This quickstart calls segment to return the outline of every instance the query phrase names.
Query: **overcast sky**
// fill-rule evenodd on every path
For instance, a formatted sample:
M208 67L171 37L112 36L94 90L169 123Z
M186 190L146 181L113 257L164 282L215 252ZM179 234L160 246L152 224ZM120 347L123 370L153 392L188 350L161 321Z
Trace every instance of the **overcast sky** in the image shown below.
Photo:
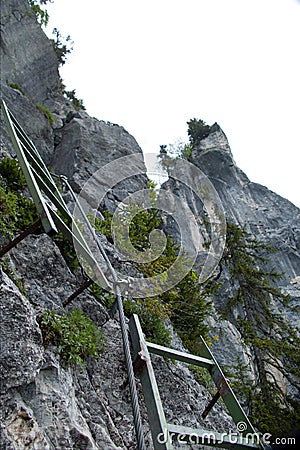
M236 162L252 181L258 182L300 206L300 7L299 0L83 0L56 0L46 7L50 15L50 22L46 30L49 36L54 26L65 36L70 35L75 44L67 62L61 69L61 75L68 89L76 89L76 95L83 101L90 116L120 124L135 137L144 152L158 152L161 144L173 143L179 140L187 141L187 121L192 118L200 118L210 125L217 121L227 136Z

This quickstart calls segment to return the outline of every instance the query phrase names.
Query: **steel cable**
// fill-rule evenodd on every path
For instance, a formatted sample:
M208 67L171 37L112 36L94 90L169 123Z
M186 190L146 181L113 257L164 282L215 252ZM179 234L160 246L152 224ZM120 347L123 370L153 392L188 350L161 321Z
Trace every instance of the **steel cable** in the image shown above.
M94 229L90 223L76 195L68 181L67 177L63 176L59 176L69 190L87 226L95 241L100 252L103 257L112 276L114 284L115 293L117 301L122 338L128 378L128 382L130 391L133 414L134 424L138 447L138 450L146 450L141 415L138 400L138 396L131 356L129 340L126 328L126 324L123 303L119 281L117 277L116 272L109 259L106 252L98 238L98 237Z

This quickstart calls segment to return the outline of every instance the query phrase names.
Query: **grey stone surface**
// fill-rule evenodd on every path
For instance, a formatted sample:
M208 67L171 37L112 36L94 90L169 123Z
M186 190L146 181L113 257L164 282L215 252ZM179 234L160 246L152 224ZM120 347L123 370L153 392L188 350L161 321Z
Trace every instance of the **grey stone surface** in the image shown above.
M1 421L0 447L4 449L100 449L135 449L134 429L128 388L124 387L126 374L121 335L118 320L109 318L108 311L87 292L82 294L67 307L79 307L105 332L106 348L98 359L87 360L86 367L69 367L61 360L55 347L44 348L38 318L44 309L49 308L59 312L63 310L62 303L82 282L82 273L71 273L54 242L45 233L28 237L9 253L7 262L14 274L14 279L20 278L26 290L26 296L20 293L14 281L1 271L0 278L1 333L0 337ZM57 63L51 44L33 18L28 15L27 0L10 0L1 3L1 67L2 75L1 94L35 144L45 161L57 172L68 176L74 188L79 191L87 179L101 167L123 156L142 153L135 139L122 127L106 123L90 117L83 111L77 112L58 90L59 80ZM296 305L300 298L300 213L298 208L262 186L252 183L234 163L227 138L216 123L210 133L193 152L191 161L208 175L219 193L228 218L242 224L246 224L254 235L277 247L278 251L273 256L272 263L276 269L287 273L280 286L293 297ZM223 407L219 403L204 422L200 416L211 396L196 380L183 363L174 364L157 357L153 362L167 418L177 423L222 431L234 429L234 425ZM250 363L251 355L240 343L240 337L233 323L219 320L215 314L209 320L212 336L219 337L214 349L221 363L227 365L239 356ZM112 211L127 194L146 187L147 180L144 175L124 182L110 191L103 204ZM0 157L15 154L1 116ZM147 417L140 384L137 379L147 448L152 448ZM43 103L54 113L55 121L53 129L36 105L37 101ZM103 238L102 242L117 268L122 265L121 258L110 243ZM183 350L181 340L173 332L173 347ZM217 307L227 297L229 287L225 283ZM24 94L6 84L6 80L10 83L16 83L24 90ZM134 271L127 262L126 271L131 275ZM137 171L145 170L142 162L136 166ZM73 203L70 195L66 195L67 202ZM197 202L191 205L197 211Z
M6 274L2 273L0 297L0 310L1 316L0 333L1 337L0 358L1 386L1 391L22 385L24 383L29 383L36 377L43 358L43 351L41 333L35 318L34 312L28 300L22 295L14 284Z
M57 93L60 84L58 70L57 59L51 43L41 29L39 25L33 16L29 3L25 0L10 0L1 2L1 80L4 84L7 82L16 84L35 102L44 103L49 96Z
M291 296L292 305L296 307L296 312L280 310L295 327L299 325L300 298L299 293L300 251L299 239L300 227L300 210L289 201L281 197L260 184L251 182L245 174L235 165L226 136L216 123L212 128L209 135L192 150L191 161L207 175L213 184L221 200L225 213L226 219L241 226L246 226L246 230L256 238L276 248L275 253L270 254L269 269L274 269L283 275L282 279L278 281L278 286L282 291ZM212 336L217 336L213 350L222 364L229 365L239 357L249 364L249 369L251 373L251 354L250 350L241 345L239 334L234 323L218 320L217 315L208 319ZM195 215L200 215L203 206L200 202L190 195L190 192L171 181L167 183L167 187L178 194L183 196ZM225 269L222 278L223 284L220 293L215 300L215 306L221 311L225 301L232 293L229 281L230 276ZM201 218L197 219L201 222Z

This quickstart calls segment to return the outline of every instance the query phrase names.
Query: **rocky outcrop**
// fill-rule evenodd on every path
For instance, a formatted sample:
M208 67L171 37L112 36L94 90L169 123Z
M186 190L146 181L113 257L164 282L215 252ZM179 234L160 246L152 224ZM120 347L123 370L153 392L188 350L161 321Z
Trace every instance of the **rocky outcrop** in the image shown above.
M212 182L221 200L227 220L246 227L247 231L259 240L277 249L274 253L270 255L269 268L284 274L278 285L282 291L291 296L292 303L299 312L300 306L299 274L300 270L300 210L289 201L283 198L261 185L250 181L246 175L235 164L226 136L219 126L215 123L207 137L199 142L193 149L190 161L202 170ZM220 321L212 317L210 321L211 335L218 335L218 340L214 345L214 351L221 363L225 365L243 355L245 362L249 361L250 353L246 354L240 343L239 333L232 324ZM229 284L229 274L226 274L220 294L216 300L216 306L222 309L222 302L231 295ZM287 317L294 325L298 325L298 312L286 311ZM193 199L186 194L186 199L190 206L195 208Z
M55 148L50 162L51 166L56 173L66 175L71 181L72 187L78 193L84 185L100 168L104 168L107 164L125 156L136 154L142 155L142 152L135 139L122 127L114 124L110 124L90 117L84 111L69 112L61 127L55 129ZM118 183L113 180L118 177L118 166L111 169L104 169L102 176L98 177L94 194L89 193L96 202L102 188L107 193L103 206L107 209L114 210L116 202L123 200L129 193L147 188L147 177L143 175L132 177L128 180ZM142 157L138 161L130 160L131 165L137 164L136 173L145 174L146 170ZM108 189L107 184L112 180L113 189Z
M60 82L57 60L52 44L43 32L34 17L28 1L10 0L1 3L1 81L4 85L6 82L16 84L36 103L43 103L51 96L56 95L59 90Z

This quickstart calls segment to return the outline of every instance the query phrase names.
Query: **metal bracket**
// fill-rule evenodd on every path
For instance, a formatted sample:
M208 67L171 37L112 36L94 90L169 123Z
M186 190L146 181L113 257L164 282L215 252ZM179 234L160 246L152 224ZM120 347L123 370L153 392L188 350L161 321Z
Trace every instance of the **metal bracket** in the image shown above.
M7 252L13 248L24 239L29 235L41 230L42 226L42 224L41 220L39 220L34 223L28 228L21 233L15 238L2 248L0 250L0 257L4 256Z

